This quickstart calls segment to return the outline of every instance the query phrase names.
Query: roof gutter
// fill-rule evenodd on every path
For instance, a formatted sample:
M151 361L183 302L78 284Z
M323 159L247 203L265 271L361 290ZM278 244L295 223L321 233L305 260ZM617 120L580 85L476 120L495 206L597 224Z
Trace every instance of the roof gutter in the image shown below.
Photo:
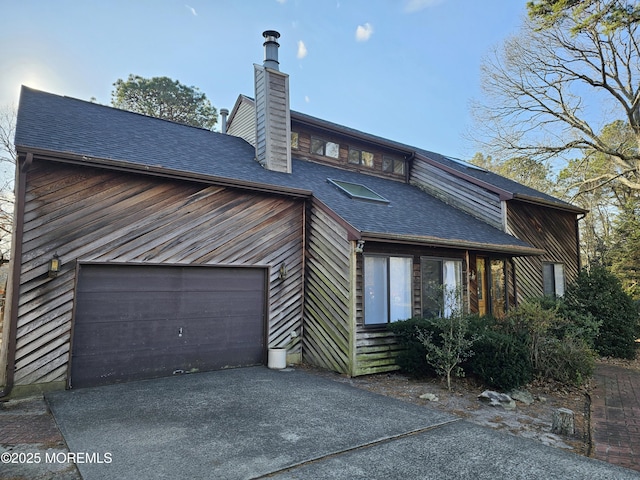
M508 254L514 256L533 256L544 255L547 251L532 247L513 245L504 245L484 243L461 240L447 240L437 237L423 236L403 235L369 232L362 232L361 238L366 241L388 242L449 248L464 250L473 250L496 253Z
M150 175L178 180L194 181L209 184L213 184L256 191L263 193L279 194L299 198L309 198L313 195L311 190L302 189L242 180L171 169L163 167L130 163L125 161L80 155L67 152L58 152L38 149L21 145L16 147L19 153L27 153L38 159L78 165L100 167L118 171Z

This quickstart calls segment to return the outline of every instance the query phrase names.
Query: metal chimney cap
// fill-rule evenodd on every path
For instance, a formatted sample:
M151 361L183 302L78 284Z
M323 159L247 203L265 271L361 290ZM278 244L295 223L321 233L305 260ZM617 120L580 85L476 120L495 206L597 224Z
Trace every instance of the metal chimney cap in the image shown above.
M273 42L277 44L277 40L280 36L280 33L274 30L267 30L262 33L262 34L266 41L265 43L269 42Z

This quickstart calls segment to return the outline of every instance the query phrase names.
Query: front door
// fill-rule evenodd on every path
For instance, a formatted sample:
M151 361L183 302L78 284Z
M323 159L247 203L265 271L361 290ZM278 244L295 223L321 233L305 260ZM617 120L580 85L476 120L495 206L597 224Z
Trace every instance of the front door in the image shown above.
M484 257L478 257L477 260L476 271L477 269L477 285L478 307L478 312L480 316L486 315L488 311L487 302L487 274L486 263L487 259Z

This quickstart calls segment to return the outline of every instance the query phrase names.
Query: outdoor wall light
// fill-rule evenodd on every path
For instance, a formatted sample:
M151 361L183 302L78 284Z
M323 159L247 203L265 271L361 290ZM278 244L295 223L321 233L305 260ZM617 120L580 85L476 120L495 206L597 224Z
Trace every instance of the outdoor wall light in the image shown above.
M362 253L364 248L365 241L363 240L358 240L355 249L355 253Z
M475 281L476 279L476 271L472 270L470 270L469 275L469 277L471 281Z
M279 279L282 280L286 279L288 274L288 272L287 267L285 262L283 262L280 267L279 270Z
M50 260L48 266L48 276L53 278L57 276L60 271L61 263L59 256L58 256L56 252Z

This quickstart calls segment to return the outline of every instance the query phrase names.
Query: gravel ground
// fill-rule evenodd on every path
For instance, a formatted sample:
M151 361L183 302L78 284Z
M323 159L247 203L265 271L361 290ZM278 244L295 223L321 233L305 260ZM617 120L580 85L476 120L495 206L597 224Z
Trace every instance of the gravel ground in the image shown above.
M553 383L533 383L523 388L533 396L534 401L530 406L518 401L514 410L507 410L502 407L492 407L480 401L478 397L486 388L469 378L455 379L450 393L446 388L446 384L438 379L416 380L399 373L377 374L353 378L318 369L308 366L303 366L306 371L377 393L427 407L445 411L480 425L523 437L531 438L551 446L568 450L581 455L591 456L591 441L589 417L590 402L589 385L581 388L569 388ZM559 408L568 408L575 413L575 434L570 436L557 435L551 432L553 412ZM425 394L433 394L438 398L434 401L420 397Z

